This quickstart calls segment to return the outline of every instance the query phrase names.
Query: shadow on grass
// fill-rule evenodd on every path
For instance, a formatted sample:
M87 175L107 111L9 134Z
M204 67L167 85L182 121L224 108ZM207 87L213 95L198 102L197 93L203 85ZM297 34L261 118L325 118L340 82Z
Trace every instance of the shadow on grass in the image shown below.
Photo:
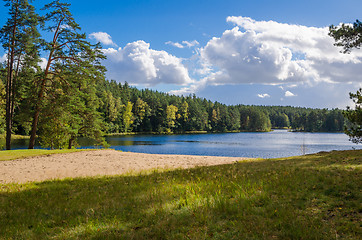
M277 160L263 160L226 165L165 172L155 172L148 175L69 179L20 185L14 184L0 185L0 238L33 239L223 239L330 239L338 237L349 239L357 239L361 236L360 223L362 209L360 205L362 180L360 176L362 151L344 151L318 154Z

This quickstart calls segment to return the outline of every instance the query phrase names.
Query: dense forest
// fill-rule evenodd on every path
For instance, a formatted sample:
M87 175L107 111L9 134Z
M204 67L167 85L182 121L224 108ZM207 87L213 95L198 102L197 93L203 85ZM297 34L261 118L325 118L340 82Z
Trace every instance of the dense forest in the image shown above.
M39 139L42 146L54 148L73 147L80 136L96 139L99 144L103 144L102 139L103 134L132 133L177 133L190 132L269 131L273 128L284 128L308 132L326 131L343 132L344 118L341 110L313 109L307 108L272 106L255 106L235 105L231 106L192 96L177 96L147 89L140 90L127 84L105 79L106 70L101 63L105 57L99 44L90 44L69 11L69 4L54 1L44 6L44 15L39 16L32 5L27 1L5 1L9 11L9 18L0 31L0 40L7 55L6 61L0 64L0 133L6 132L6 149L11 149L11 134L30 135L29 149L34 148L35 138Z
M256 106L236 105L228 106L224 104L196 97L195 95L186 96L177 96L146 89L139 90L133 87L130 87L127 83L123 84L112 81L104 81L103 84L98 85L97 95L100 100L100 104L99 111L106 126L106 132L110 133L127 132L156 132L177 133L191 131L224 132L229 131L269 131L273 128L286 128L298 131L319 132L338 132L343 131L344 122L344 118L341 110L335 109L331 110L294 107L272 106Z
M91 99L77 99L84 101L82 105L91 102L92 108L96 108L99 119L99 127L106 133L144 132L163 133L178 133L194 131L220 132L233 131L269 131L273 128L289 128L297 131L320 132L336 132L343 131L344 118L341 110L316 109L284 106L254 106L238 105L228 106L224 104L193 96L177 96L147 89L140 89L114 81L103 80L94 86L93 96L87 96ZM30 130L30 117L26 117L28 103L23 100L18 103L15 114L14 123L14 132L23 135L28 135ZM58 105L53 105L50 109L53 115L57 111ZM4 132L4 114L2 114L1 123L1 131ZM61 118L62 114L58 113L54 118ZM3 83L0 87L3 93Z

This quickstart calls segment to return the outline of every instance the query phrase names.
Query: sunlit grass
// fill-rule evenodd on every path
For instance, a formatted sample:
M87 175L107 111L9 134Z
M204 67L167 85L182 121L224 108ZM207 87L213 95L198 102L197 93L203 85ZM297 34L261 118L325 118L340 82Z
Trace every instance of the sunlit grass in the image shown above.
M20 158L24 158L28 157L53 154L62 153L68 153L81 151L85 151L85 149L72 149L50 150L38 149L34 149L28 150L30 149L26 149L22 150L8 150L0 151L0 161L12 160ZM88 152L91 149L87 149Z
M17 139L30 139L30 136L19 135L13 134L12 133L11 138L12 140ZM5 142L6 135L7 134L3 133L1 134L0 135L0 140L4 140Z
M83 178L23 184L0 184L0 238L7 239L337 239L360 239L362 233L360 224L362 208L360 203L362 182L361 173L362 150L334 152L281 159L251 161L219 166L197 168L193 169L143 173L138 175L94 178Z

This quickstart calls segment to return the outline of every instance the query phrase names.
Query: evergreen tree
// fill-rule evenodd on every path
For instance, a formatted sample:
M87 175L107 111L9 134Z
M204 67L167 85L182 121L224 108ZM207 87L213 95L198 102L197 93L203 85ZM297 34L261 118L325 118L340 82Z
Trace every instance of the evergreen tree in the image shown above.
M18 85L21 85L22 79L27 78L20 72L24 73L30 69L36 69L39 59L37 46L39 34L37 30L38 21L38 17L35 12L33 6L26 0L5 0L5 7L9 7L9 17L6 23L0 31L0 39L7 55L6 70L7 68L6 79L6 141L6 149L11 150L11 137L13 126L14 107L15 107L17 99L17 91Z
M49 41L43 40L42 45L48 57L46 67L38 82L36 102L33 116L33 120L29 146L29 149L34 148L35 139L38 127L40 113L48 106L44 103L46 97L51 95L50 92L55 92L58 90L54 86L59 87L67 95L67 86L72 85L68 82L76 73L79 84L86 79L100 79L104 77L104 67L101 67L100 60L105 58L101 50L99 45L91 45L86 39L86 35L78 33L80 28L73 18L69 10L69 4L63 3L59 1L55 1L42 8L48 12L43 18L42 30L52 33L53 38ZM53 84L55 80L58 84ZM48 107L52 107L50 104Z
M342 46L344 49L344 53L348 53L354 48L360 48L360 47L362 43L362 23L358 20L356 20L352 25L350 24L341 24L343 25L336 27L338 26L331 25L329 28L329 35L334 38L336 42L335 45L338 46Z
M354 94L355 93L350 93L350 98L352 99L355 104L355 109L351 109L350 107L347 107L347 109L344 113L345 117L347 118L350 123L345 129L345 133L349 136L351 141L355 143L362 143L362 88L361 88Z
M359 49L362 44L362 22L356 20L352 26L349 24L343 24L338 27L331 25L329 31L329 35L333 37L336 41L335 45L344 47L344 53L348 53L354 48ZM355 104L355 110L350 109L352 108L347 107L347 109L344 113L346 118L350 121L350 125L346 127L345 132L350 138L354 143L358 143L362 142L362 112L361 108L362 100L361 94L362 90L361 88L355 93L350 93L350 97Z

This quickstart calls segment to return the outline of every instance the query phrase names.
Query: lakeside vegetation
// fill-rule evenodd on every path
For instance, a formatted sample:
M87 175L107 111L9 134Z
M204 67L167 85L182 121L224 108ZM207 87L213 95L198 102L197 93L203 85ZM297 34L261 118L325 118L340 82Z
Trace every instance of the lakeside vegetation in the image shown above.
M72 102L68 110L67 104L59 105L53 105L48 109L51 113L51 118L40 118L38 134L40 138L40 142L43 147L58 148L64 148L76 146L78 137L86 136L97 139L98 144L103 144L101 135L145 133L162 134L175 133L216 132L269 131L273 128L282 129L292 129L297 131L316 132L343 132L345 121L342 110L315 109L286 106L267 106L227 105L190 95L191 96L177 96L147 89L138 89L125 84L99 79L98 83L94 85L91 94L88 98L76 98L77 102ZM13 131L16 135L29 136L31 128L32 117L27 104L31 99L23 98L14 110ZM74 104L83 106L81 110L90 113L90 115L73 115ZM5 114L0 116L0 132L5 132ZM66 99L71 101L69 94ZM84 124L89 124L85 130ZM89 97L93 102L88 102ZM91 106L90 110L85 106Z
M35 149L26 149L24 150L16 150L0 151L0 161L7 161L17 159L30 157L35 156L47 155L61 153L69 153L83 151L92 151L92 149L59 149L55 150Z
M22 184L0 184L0 238L5 239L129 239L319 239L359 239L362 234L360 226L361 210L360 206L362 178L361 179L362 150L353 151L335 151L304 156L267 160L259 159L227 165L182 170L158 171L122 176L70 179Z

